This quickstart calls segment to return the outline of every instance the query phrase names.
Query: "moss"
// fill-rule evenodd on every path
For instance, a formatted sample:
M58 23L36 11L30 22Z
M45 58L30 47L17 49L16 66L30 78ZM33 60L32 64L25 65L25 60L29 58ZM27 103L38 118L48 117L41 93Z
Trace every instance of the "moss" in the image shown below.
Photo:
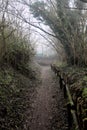
M82 97L85 98L87 98L87 88L84 88L82 93Z
M0 85L9 85L12 81L13 77L11 73L13 73L8 70L0 70Z
M83 81L87 81L87 76L84 76L83 79Z
M87 121L87 118L84 118L83 121Z
M62 73L64 73L63 76L65 75L67 78L67 83L69 87L71 94L73 100L76 108L77 110L78 120L80 121L82 120L83 122L80 123L83 123L84 121L84 125L84 127L86 123L87 125L87 68L81 68L77 67L79 68L74 67L70 67L66 66L68 67L61 67L63 68L59 67L61 68L58 67L58 70Z

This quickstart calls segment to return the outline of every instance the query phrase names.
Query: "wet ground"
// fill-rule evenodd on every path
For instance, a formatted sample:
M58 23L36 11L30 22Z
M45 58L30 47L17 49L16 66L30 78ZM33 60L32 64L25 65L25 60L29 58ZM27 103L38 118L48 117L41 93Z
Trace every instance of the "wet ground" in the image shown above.
M61 90L60 89L59 83L58 80L51 70L49 66L44 66L46 67L41 67L41 80L42 80L40 85L37 88L37 93L34 93L37 95L32 96L32 105L31 103L32 113L31 120L29 124L29 130L66 130L68 129L67 116L66 103L63 97L63 94Z

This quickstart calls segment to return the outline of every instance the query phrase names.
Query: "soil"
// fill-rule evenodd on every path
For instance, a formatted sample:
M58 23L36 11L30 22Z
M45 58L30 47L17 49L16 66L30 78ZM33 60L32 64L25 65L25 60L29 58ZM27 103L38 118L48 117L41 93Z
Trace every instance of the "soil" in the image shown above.
M41 83L37 88L37 93L34 93L37 95L32 96L31 112L32 110L31 120L28 125L29 125L29 130L66 130L68 129L67 112L66 106L66 102L63 97L63 94L60 88L58 80L51 70L49 66L42 66L41 69L41 78L42 82Z

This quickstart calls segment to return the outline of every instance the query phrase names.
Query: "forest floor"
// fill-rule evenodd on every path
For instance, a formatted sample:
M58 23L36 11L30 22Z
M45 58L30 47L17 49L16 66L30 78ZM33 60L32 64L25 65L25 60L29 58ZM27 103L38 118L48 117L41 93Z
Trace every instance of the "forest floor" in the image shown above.
M34 93L37 95L32 96L31 102L31 109L32 113L30 122L28 122L29 128L29 130L68 130L67 112L66 105L66 101L64 100L62 90L61 92L58 80L51 70L49 66L41 66L41 81L40 85L36 88L37 93Z

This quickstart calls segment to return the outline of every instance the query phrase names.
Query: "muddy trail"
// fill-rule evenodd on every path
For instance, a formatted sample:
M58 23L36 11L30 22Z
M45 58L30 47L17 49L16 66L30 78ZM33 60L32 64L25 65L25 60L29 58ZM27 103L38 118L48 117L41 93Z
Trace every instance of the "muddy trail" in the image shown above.
M31 123L29 125L29 130L66 130L68 129L67 116L66 103L63 97L63 94L61 90L60 89L58 81L53 73L50 68L45 66L46 67L41 67L41 79L42 81L40 85L38 86L37 91L36 98L32 99L33 100L32 107L32 116Z

